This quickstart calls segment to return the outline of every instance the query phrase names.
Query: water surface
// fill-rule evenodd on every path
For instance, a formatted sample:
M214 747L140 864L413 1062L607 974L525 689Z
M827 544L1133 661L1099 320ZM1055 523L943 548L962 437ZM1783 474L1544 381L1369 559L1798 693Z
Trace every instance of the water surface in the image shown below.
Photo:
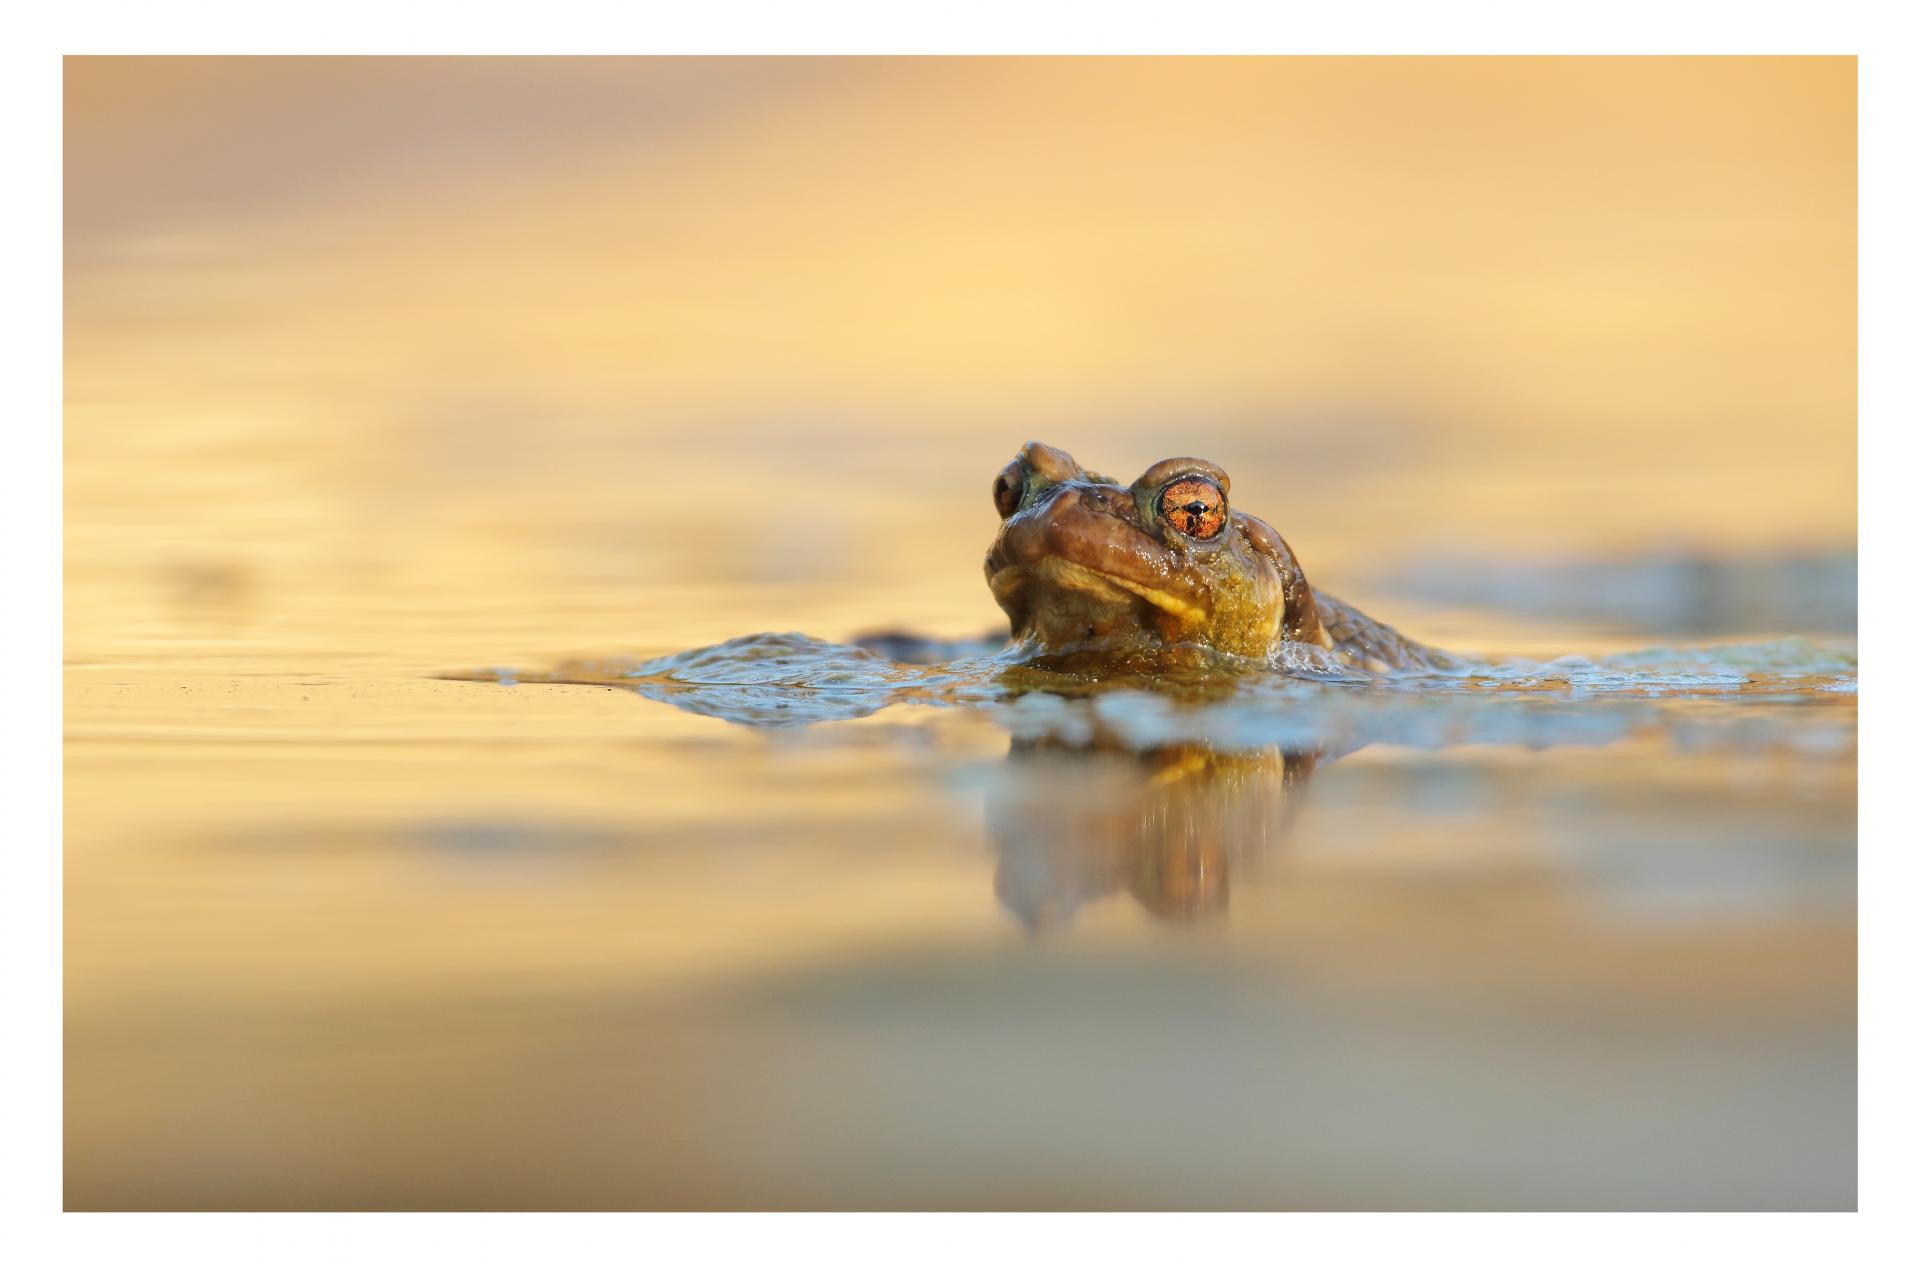
M937 665L907 665L852 645L784 634L655 658L600 656L449 681L436 668L343 675L117 662L69 671L69 1203L77 1207L1774 1207L1848 1207L1853 1188L1854 659L1845 641L1798 639L1473 663L1462 674L1341 683L1264 671L1170 685L1035 673L982 646Z

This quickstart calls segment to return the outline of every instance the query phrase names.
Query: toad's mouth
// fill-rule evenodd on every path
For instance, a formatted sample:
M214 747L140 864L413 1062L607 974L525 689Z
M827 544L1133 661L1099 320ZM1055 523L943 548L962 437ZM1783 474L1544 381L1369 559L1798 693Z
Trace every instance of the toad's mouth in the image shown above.
M1184 623L1199 624L1207 620L1206 610L1165 590L1149 586L1116 574L1077 563L1058 556L1048 556L1030 565L1009 565L995 571L989 578L989 584L996 597L1007 597L1027 583L1035 582L1118 604L1124 603L1129 595L1145 601Z

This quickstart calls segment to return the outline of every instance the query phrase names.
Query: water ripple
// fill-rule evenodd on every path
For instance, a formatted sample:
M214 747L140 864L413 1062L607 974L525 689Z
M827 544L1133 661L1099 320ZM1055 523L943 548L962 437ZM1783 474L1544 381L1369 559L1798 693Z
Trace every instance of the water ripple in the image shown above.
M935 644L892 635L844 645L797 633L767 633L652 659L579 659L544 672L485 669L449 677L509 684L589 684L623 688L680 709L752 727L789 728L864 717L891 706L909 704L979 709L1017 738L1107 743L1135 749L1198 742L1219 749L1350 750L1369 743L1434 749L1458 745L1600 745L1638 735L1660 734L1687 748L1788 748L1811 753L1845 752L1853 746L1853 714L1817 707L1849 704L1857 691L1857 656L1851 643L1794 638L1738 645L1643 649L1595 658L1567 656L1548 661L1463 661L1452 669L1364 676L1309 656L1261 664L1200 651L1169 669L1105 673L1035 662L1028 650L984 641Z

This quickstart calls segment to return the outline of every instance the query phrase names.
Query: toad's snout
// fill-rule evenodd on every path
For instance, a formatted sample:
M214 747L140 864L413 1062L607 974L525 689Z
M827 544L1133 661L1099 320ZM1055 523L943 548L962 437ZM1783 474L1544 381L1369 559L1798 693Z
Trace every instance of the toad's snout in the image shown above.
M989 556L989 573L1010 566L1028 567L1050 558L1062 558L1097 568L1107 567L1108 559L1131 538L1145 536L1123 514L1133 509L1124 492L1088 485L1071 484L1056 487L1005 522Z
M1138 524L1138 514L1129 491L1116 487L1072 482L1045 492L1034 504L1006 520L985 564L989 585L1018 630L1030 629L1040 633L1071 632L1075 638L1154 632L1163 636L1167 617L1186 627L1205 621L1205 607L1189 596L1168 590L1167 569L1156 566L1165 550Z

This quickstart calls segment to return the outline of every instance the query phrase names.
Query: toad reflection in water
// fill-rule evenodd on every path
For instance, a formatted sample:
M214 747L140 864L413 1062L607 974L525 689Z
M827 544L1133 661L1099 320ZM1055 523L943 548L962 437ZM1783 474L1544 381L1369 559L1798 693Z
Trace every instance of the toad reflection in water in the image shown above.
M1003 905L1032 932L1063 928L1086 903L1126 890L1156 919L1191 922L1220 916L1228 906L1232 874L1282 842L1316 764L1316 756L1271 749L1229 754L1198 744L1170 744L1136 752L1113 740L1086 745L1046 738L1016 739L987 796L986 820L1000 858L993 886Z

